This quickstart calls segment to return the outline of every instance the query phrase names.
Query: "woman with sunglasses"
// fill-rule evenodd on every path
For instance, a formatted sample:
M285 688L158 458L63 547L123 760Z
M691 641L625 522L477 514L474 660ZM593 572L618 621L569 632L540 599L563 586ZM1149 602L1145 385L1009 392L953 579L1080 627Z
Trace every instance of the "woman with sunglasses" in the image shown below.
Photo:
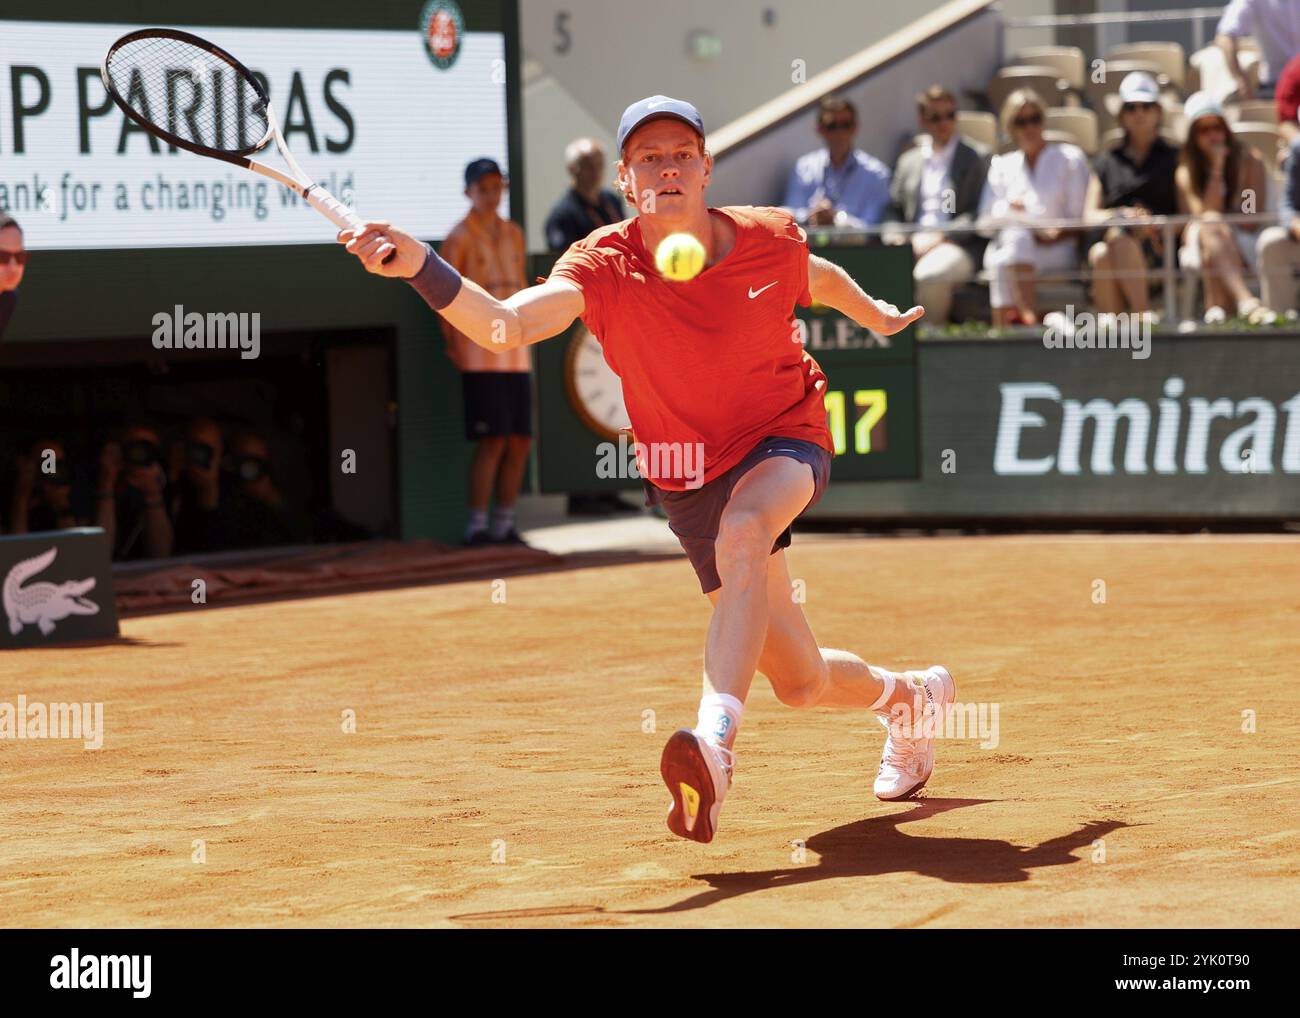
M1096 174L1089 189L1084 218L1094 221L1176 215L1178 211L1178 195L1175 180L1179 150L1160 136L1163 117L1158 84L1150 74L1139 71L1128 74L1120 84L1118 120L1125 135L1119 145L1096 159ZM1151 225L1109 227L1092 233L1088 258L1093 274L1093 299L1098 312L1147 314L1150 310L1150 270L1159 266L1164 255L1162 230Z
M991 276L990 291L994 327L1038 324L1035 281L1038 273L1071 269L1078 265L1077 230L1057 226L1041 227L1034 224L1046 220L1081 219L1092 173L1084 153L1076 145L1047 142L1044 135L1045 103L1033 89L1018 89L1008 96L1001 113L1002 128L1015 144L1015 150L993 157L982 197L979 217L984 226L983 234L994 238L985 253L984 264Z
M1198 92L1187 98L1184 108L1189 130L1176 175L1181 209L1197 218L1187 228L1179 258L1184 268L1201 270L1206 303L1205 322L1211 325L1225 320L1230 310L1255 323L1271 322L1276 316L1252 294L1244 279L1247 269L1254 270L1258 223L1224 223L1224 215L1243 214L1254 216L1267 207L1267 174L1260 156L1240 143L1228 126L1220 103L1208 92Z
M0 339L3 335L16 303L16 291L23 277L28 257L21 228L13 218L0 212Z

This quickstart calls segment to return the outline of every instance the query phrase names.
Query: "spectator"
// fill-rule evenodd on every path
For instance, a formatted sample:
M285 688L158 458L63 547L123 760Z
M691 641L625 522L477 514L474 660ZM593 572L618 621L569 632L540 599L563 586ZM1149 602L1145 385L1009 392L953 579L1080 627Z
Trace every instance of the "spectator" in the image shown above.
M307 538L307 528L288 508L274 480L270 448L261 436L252 432L244 432L231 443L232 471L233 475L230 496L219 503L219 532L226 547L235 548L273 547L303 543Z
M985 224L985 234L994 238L985 253L984 265L991 275L991 299L994 326L1038 323L1035 276L1040 271L1061 271L1077 266L1077 230L1059 227L1033 227L1035 220L1081 219L1092 174L1083 151L1071 144L1047 143L1044 137L1045 105L1033 89L1017 89L1006 99L1000 117L1003 131L1012 138L1016 149L993 157L981 201L980 218Z
M465 544L522 543L515 528L515 507L531 444L531 368L527 345L497 354L475 344L442 319L450 358L462 372L466 438L476 443L470 474L469 517L465 533ZM472 204L468 215L448 234L439 254L462 274L498 298L506 298L526 286L523 232L518 225L499 216L497 210L507 182L496 161L484 158L470 163L465 170L466 194ZM488 504L494 492L496 504L489 529Z
M18 223L10 216L0 212L0 338L2 338L17 301L17 289L22 280L29 255L24 246L24 236Z
M171 553L174 535L164 500L165 479L158 433L147 425L137 424L124 429L120 442L112 439L104 445L100 458L97 497L97 524L107 532L115 560L166 558Z
M1231 0L1220 19L1216 32L1216 43L1223 52L1227 67L1235 83L1238 97L1243 99L1272 97L1278 78L1287 62L1300 53L1300 0ZM1259 44L1262 58L1258 91L1253 90L1239 60L1238 40L1247 36L1253 37Z
M571 189L557 202L547 219L545 229L548 248L552 253L562 253L574 242L585 237L595 229L620 221L626 217L622 199L614 191L600 187L606 173L606 161L604 149L591 138L579 138L569 144L565 151L566 166L572 181ZM569 495L567 508L570 514L593 515L606 515L616 512L640 512L639 508L622 501L615 493L574 493Z
M932 228L945 223L974 224L988 169L988 153L959 138L956 124L957 104L950 90L936 84L917 96L918 116L924 141L901 156L892 177L890 219ZM975 232L947 234L938 230L925 230L911 234L917 303L925 307L928 319L938 326L949 319L955 288L973 279L987 241Z
M1261 279L1263 306L1281 312L1296 309L1296 291L1295 274L1300 268L1300 134L1291 143L1284 166L1284 180L1279 212L1279 225L1270 227L1262 232L1258 242L1258 263Z
M174 477L174 496L172 504L176 552L182 554L210 552L230 546L236 540L229 514L229 492L223 492L221 465L224 448L222 432L216 422L206 418L195 418L187 427L179 464Z
M844 97L825 97L820 103L816 130L826 147L800 157L790 173L784 204L800 222L808 225L862 228L881 224L890 201L890 172L883 163L853 146L858 124L855 106Z
M1266 170L1260 157L1237 140L1224 118L1222 107L1208 92L1198 92L1187 98L1184 108L1189 134L1183 146L1176 175L1180 206L1196 219L1186 229L1180 260L1183 267L1201 269L1206 301L1205 321L1209 324L1224 321L1230 308L1253 321L1271 320L1273 316L1249 290L1243 277L1246 270L1254 267L1258 223L1223 223L1223 216L1238 214L1255 215L1266 206Z
M1178 195L1175 180L1179 151L1160 136L1163 113L1156 79L1144 72L1132 72L1123 79L1119 91L1119 123L1125 134L1119 145L1098 157L1087 195L1085 217L1091 220L1177 215ZM1147 313L1150 309L1148 269L1156 267L1164 255L1162 231L1156 226L1111 227L1090 237L1089 263L1093 271L1093 298L1098 311L1105 313Z
M1300 55L1288 61L1278 79L1276 88L1275 105L1279 129L1283 144L1288 147L1300 134L1300 126L1297 122L1300 111Z
M82 525L87 521L77 518L72 505L73 478L63 445L55 439L42 439L33 443L27 453L17 456L17 469L10 518L12 532L16 534L64 529ZM47 463L54 469L47 470Z
M579 138L569 144L565 151L566 168L571 178L571 187L552 209L545 223L545 233L548 249L553 253L562 253L574 242L585 237L594 230L626 218L622 199L613 191L601 186L605 178L606 156L599 143L589 138Z

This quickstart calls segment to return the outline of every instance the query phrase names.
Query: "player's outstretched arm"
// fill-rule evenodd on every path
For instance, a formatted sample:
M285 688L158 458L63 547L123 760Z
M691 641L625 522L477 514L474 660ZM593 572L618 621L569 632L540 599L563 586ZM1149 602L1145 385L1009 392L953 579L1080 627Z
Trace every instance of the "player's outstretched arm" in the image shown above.
M372 273L409 282L434 310L473 342L495 353L537 342L565 331L585 308L581 290L558 280L523 289L505 300L499 300L472 281L464 278L426 244L386 222L367 222L358 230L340 232L338 240Z
M903 313L894 305L872 298L864 292L843 268L818 256L809 254L809 291L814 300L838 310L861 326L886 336L895 334L923 316L925 312L924 307L916 306Z

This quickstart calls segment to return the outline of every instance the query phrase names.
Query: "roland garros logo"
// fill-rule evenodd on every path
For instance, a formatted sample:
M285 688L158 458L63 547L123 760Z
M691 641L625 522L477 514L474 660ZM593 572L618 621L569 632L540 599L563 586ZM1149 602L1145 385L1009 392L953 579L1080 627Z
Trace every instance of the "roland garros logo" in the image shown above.
M462 13L455 0L431 0L424 7L421 14L421 27L425 47L431 61L441 70L449 69L458 57L464 32L464 21Z

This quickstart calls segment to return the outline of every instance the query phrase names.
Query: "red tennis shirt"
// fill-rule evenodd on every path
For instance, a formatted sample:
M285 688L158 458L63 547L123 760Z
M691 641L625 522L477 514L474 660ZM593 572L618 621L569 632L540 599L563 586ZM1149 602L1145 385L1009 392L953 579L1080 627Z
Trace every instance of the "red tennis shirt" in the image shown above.
M1300 105L1300 56L1295 56L1287 63L1278 78L1275 90L1275 105L1279 121L1283 123L1295 123Z
M736 243L727 256L686 283L663 280L644 244L636 217L598 229L569 247L550 273L582 289L585 304L582 320L601 344L605 360L622 381L624 400L637 444L663 443L658 449L703 449L704 477L647 476L657 487L672 491L698 487L733 467L764 437L779 436L811 441L834 453L824 406L826 376L801 343L793 306L809 306L807 236L789 213L781 209L743 206L709 210L711 215L726 215L736 226ZM644 458L638 454L638 466L646 477Z

